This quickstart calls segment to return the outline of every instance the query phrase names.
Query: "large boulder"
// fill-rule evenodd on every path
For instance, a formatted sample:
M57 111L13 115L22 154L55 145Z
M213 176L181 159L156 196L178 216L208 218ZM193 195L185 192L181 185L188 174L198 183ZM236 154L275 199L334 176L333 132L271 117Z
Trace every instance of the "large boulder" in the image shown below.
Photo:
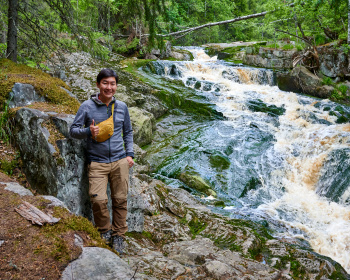
M316 97L323 98L327 98L331 93L332 89L322 86L322 80L303 66L296 66L292 71L288 72L281 72L277 73L277 84L280 89L284 91L292 91L292 92L308 94Z
M141 109L137 107L130 107L129 110L132 125L133 129L134 142L140 146L148 144L152 141L153 132L155 129L155 119L153 115L145 110Z
M86 171L85 148L85 141L66 138L68 135L68 130L74 119L74 115L56 114L58 113L45 113L38 110L26 108L21 108L16 113L16 121L15 138L21 154L25 173L30 184L38 193L56 196L64 202L72 212L84 216L91 217L88 192L88 181Z
M34 102L44 102L45 100L46 99L42 96L36 93L34 86L29 84L15 83L9 95L9 101L10 99L9 106L10 108L19 107L29 105Z

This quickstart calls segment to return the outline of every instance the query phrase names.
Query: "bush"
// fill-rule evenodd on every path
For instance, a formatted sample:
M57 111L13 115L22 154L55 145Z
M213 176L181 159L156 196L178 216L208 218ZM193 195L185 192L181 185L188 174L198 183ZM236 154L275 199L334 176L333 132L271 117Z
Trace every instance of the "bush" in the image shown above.
M338 88L339 91L344 95L346 95L347 90L348 92L348 87L345 85L340 85Z
M302 44L296 44L295 47L298 51L301 51L306 47Z
M266 48L277 48L275 49L279 48L279 46L276 42L276 44L273 43L273 44L266 45Z
M333 85L334 84L333 80L329 77L324 77L322 81L322 84L325 85Z
M284 50L289 50L294 49L294 46L291 44L285 44L287 45L283 45L282 48Z
M327 39L324 35L318 34L315 36L315 44L318 45L322 45L326 43L327 43Z

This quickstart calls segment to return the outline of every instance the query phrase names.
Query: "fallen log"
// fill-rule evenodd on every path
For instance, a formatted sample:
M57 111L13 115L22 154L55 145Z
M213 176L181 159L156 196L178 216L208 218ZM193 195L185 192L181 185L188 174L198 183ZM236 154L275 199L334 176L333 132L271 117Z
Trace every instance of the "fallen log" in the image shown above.
M47 223L51 224L56 223L60 220L59 218L55 218L48 214L46 214L31 204L25 201L22 202L24 203L20 205L14 210L18 213L23 217L30 221L34 224L42 225L46 223Z

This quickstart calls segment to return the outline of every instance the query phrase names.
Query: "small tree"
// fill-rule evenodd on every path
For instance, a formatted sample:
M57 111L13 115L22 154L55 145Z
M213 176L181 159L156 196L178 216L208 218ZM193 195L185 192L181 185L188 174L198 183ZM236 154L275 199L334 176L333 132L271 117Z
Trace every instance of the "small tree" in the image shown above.
M18 14L18 0L9 0L8 3L8 24L7 43L7 47L6 56L10 59L15 62L17 62L17 40L18 20L17 22Z

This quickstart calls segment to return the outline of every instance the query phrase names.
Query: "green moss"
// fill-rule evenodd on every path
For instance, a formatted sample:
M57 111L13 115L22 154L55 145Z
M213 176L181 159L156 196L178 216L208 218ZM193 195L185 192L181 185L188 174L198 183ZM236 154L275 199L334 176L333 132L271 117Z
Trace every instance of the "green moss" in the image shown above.
M266 105L262 100L258 99L256 100L252 100L247 102L247 105L250 110L257 112L264 112L271 116L278 116L283 115L286 110L286 109L282 107L278 107L274 105Z
M240 196L240 197L244 197L250 190L254 190L258 188L256 187L261 184L260 180L257 178L251 178L245 186L244 190L243 191Z
M192 237L193 239L201 232L207 227L207 222L203 221L203 222L198 219L198 217L194 217L188 224L191 234L192 232Z
M0 104L4 103L8 98L11 90L16 82L21 83L25 83L33 85L38 94L46 98L47 102L55 104L62 104L65 108L65 112L75 114L79 108L80 104L77 100L69 95L63 88L69 89L67 85L61 80L50 76L50 75L39 70L22 64L17 64L7 59L0 59Z
M13 174L13 170L18 166L18 159L15 159L11 161L3 160L1 158L0 163L0 170L4 172L6 174L11 176Z
M203 180L200 176L194 169L190 167L186 167L185 171L180 174L179 179L183 182L188 186L196 190L209 196L212 195L212 196L216 196L216 192L212 190L210 185Z
M221 201L215 201L214 204L214 206L218 207L222 207L223 209L226 205L225 206L225 202Z
M230 162L228 158L227 157L217 153L215 154L210 155L209 160L211 166L217 170L221 171L229 168L230 166Z

